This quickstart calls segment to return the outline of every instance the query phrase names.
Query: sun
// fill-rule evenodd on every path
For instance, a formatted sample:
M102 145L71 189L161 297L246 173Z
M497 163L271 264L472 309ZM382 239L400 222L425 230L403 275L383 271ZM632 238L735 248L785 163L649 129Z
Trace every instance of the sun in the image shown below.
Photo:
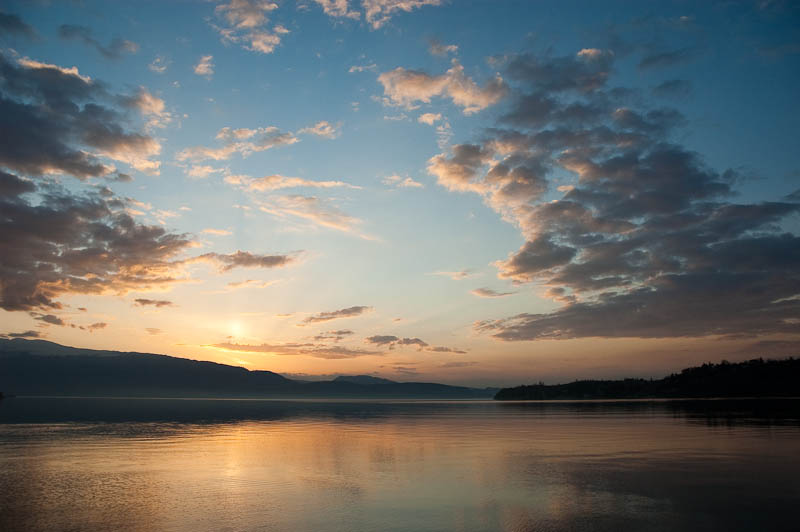
M228 327L228 331L230 336L237 337L242 336L244 332L245 328L243 324L239 320L234 320L229 322Z

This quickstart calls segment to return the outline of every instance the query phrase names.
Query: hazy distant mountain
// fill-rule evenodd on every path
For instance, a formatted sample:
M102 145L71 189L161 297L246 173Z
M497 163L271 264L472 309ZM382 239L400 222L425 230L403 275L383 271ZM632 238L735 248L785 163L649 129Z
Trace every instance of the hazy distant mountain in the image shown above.
M334 379L333 382L347 382L359 384L371 385L396 384L396 382L388 379L366 375L356 375L354 376L339 376Z
M41 340L0 339L0 391L18 395L204 397L330 397L459 398L491 397L498 389L478 389L432 383L401 383L369 376L339 377L333 381L307 382L295 381L269 371L251 371L241 367L146 353L107 351L73 348Z
M689 368L661 379L586 380L563 384L551 385L538 384L501 389L494 398L500 400L554 400L595 399L656 398L752 397L800 397L800 359L789 358L784 360L769 360L757 359L736 363L704 364L698 367Z

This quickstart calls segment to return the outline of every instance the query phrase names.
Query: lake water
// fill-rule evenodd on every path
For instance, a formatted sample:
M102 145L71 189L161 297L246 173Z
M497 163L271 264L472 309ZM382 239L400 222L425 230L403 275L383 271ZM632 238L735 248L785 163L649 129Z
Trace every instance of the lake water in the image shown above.
M285 531L469 531L800 530L800 401L595 402L549 403L447 402L309 402L214 400L9 398L0 402L0 530Z

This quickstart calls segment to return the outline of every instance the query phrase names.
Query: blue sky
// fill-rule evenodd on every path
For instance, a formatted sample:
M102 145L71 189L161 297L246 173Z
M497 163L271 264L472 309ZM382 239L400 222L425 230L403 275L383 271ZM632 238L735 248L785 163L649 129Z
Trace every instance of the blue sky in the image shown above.
M303 375L367 373L403 380L434 380L473 384L510 384L535 378L547 381L595 375L657 375L702 361L792 354L798 346L797 209L800 169L797 153L800 12L792 2L551 2L400 0L237 2L9 2L3 6L0 34L4 63L3 102L49 125L41 135L6 119L0 167L14 194L7 197L0 332L82 346L160 352ZM67 214L64 206L91 197L109 211L70 219L76 227L68 236L31 229L32 218ZM104 167L102 171L77 170L48 149L51 140ZM48 87L71 103L62 110L46 92ZM104 241L93 222L120 233ZM96 262L71 258L92 251Z

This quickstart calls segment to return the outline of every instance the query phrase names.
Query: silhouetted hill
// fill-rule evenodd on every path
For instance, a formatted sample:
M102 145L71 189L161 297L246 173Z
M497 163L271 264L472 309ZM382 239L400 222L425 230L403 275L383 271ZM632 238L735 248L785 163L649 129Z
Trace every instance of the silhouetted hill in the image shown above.
M496 390L485 390L431 383L402 383L374 377L360 376L340 380L317 382L305 382L295 381L269 371L251 371L241 367L146 353L106 351L73 348L41 340L0 339L0 390L15 395L100 396L215 397L325 397L446 398L466 398L491 397ZM373 378L375 383L365 383Z
M586 380L556 385L538 384L501 389L494 397L498 400L548 400L573 399L676 398L729 397L800 397L800 359L789 358L784 360L771 360L755 359L738 363L704 364L698 367L688 368L664 378L655 380L635 379L613 380Z

